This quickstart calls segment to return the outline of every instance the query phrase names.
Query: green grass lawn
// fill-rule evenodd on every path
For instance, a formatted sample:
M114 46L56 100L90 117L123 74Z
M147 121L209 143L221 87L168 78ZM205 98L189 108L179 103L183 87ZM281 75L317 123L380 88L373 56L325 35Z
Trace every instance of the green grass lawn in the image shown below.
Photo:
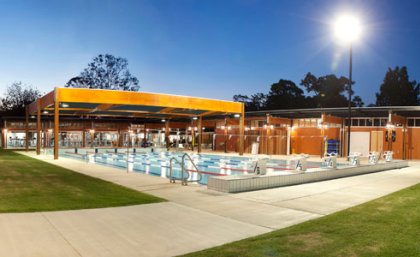
M66 210L122 206L160 202L165 200L133 190L108 182L81 174L44 162L6 150L0 150L0 212L24 212L45 211Z
M251 256L360 256L387 256L391 257L400 256L409 257L420 256L420 184L381 198L334 214L262 235L187 255L185 256L215 256L219 257L230 256L246 257Z

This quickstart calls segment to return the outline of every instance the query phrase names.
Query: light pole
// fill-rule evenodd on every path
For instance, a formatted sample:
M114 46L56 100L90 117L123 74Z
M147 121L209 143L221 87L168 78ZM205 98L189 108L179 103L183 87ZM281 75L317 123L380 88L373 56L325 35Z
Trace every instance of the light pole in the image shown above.
M352 89L352 68L353 64L352 62L353 42L357 40L360 36L361 28L359 20L355 16L345 15L338 18L335 24L335 34L338 39L343 42L349 45L349 80L347 89L348 91L348 124L347 147L347 155L351 154L350 153L350 149L351 127L351 118L352 116L351 111Z

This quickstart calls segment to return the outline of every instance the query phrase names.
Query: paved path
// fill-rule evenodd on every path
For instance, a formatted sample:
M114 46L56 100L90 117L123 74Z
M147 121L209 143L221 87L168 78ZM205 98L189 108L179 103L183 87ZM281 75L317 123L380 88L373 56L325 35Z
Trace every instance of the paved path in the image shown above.
M86 210L17 214L0 214L0 256L159 256L171 256L199 250L264 233L328 214L377 198L415 184L420 183L420 166L365 175L301 185L236 194L226 194L208 190L203 186L190 186L184 187L178 184L170 184L167 179L136 173L127 173L123 170L99 165L88 164L65 158L56 161L42 155L37 158L89 175L168 199L170 202L126 207ZM28 154L33 157L33 153Z

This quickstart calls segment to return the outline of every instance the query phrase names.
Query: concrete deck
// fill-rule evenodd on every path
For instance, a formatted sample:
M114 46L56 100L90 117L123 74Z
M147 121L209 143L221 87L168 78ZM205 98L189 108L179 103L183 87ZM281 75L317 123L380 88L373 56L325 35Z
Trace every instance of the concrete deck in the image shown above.
M0 256L172 256L207 248L285 227L335 212L385 195L415 184L420 183L420 166L314 183L235 194L226 194L209 190L204 186L182 186L178 184L170 184L167 179L136 173L128 173L124 170L62 158L56 162L49 156L36 156L32 153L25 153L30 156L89 175L168 199L170 202L126 207L73 211L69 211L0 215Z

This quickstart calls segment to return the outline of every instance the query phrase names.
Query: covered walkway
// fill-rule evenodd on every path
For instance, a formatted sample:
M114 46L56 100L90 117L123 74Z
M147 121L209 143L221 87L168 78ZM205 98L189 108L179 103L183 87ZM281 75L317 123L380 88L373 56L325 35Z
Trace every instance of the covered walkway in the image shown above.
M172 118L184 118L188 119L197 118L198 136L198 151L201 152L202 130L202 119L209 116L234 114L239 115L239 139L239 154L242 155L244 151L244 103L194 97L162 94L138 92L117 91L92 89L68 88L55 88L53 91L38 99L27 107L26 116L26 150L28 150L28 145L29 117L33 115L37 117L37 137L36 148L38 156L41 150L41 115L54 115L54 158L58 159L59 138L60 126L60 116L89 117L121 117L137 119L139 118L150 119L159 119L165 122L165 133L166 139L169 135L169 123Z

